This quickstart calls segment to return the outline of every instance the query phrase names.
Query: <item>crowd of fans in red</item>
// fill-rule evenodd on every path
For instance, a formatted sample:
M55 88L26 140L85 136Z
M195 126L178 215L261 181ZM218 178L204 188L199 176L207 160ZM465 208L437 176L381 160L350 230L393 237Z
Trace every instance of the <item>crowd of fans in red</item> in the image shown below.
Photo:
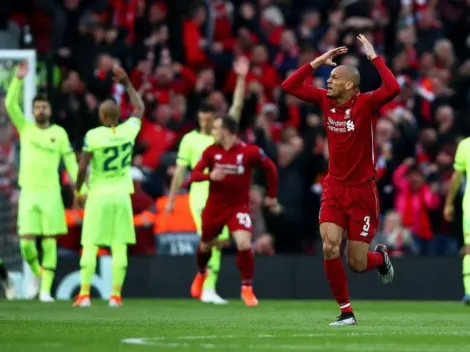
M348 45L349 53L338 61L358 66L361 76L361 91L368 91L380 86L380 78L355 40L357 32L363 33L392 68L402 87L400 95L381 110L376 133L378 179L383 225L377 238L386 242L396 255L407 253L448 255L457 253L461 236L460 219L451 224L442 219L442 208L452 170L453 158L458 141L468 135L470 98L470 1L408 0L167 0L62 0L33 14L45 14L42 20L17 10L9 18L21 26L29 22L39 55L54 52L54 64L62 74L54 95L55 121L66 128L79 152L85 131L98 125L96 110L101 100L112 95L120 105L123 117L129 116L130 108L123 87L113 82L110 71L116 60L129 71L132 81L145 100L147 111L135 150L134 165L144 171L143 191L152 198L164 196L168 188L180 136L196 126L196 110L203 100L213 104L221 114L227 113L237 78L231 66L236 56L248 56L252 66L246 80L247 89L241 125L242 138L260 145L277 164L279 172L279 200L284 209L281 219L262 218L254 236L266 235L274 240L276 252L313 253L317 236L319 200L328 161L328 154L322 115L318 107L305 104L281 91L280 83L291 71L325 51L340 45ZM311 77L310 84L323 88L331 68L322 67ZM252 193L254 215L261 214L261 188L255 187ZM256 177L255 182L262 186L264 181ZM54 29L52 37L44 28ZM56 22L59 15L62 20L60 27ZM51 2L38 0L34 4Z

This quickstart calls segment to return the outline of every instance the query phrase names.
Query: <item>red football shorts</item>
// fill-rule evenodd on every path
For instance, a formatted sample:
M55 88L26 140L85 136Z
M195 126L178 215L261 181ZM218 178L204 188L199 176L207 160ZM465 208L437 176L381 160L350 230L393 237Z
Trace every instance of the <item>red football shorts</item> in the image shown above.
M223 227L227 226L231 234L232 232L241 230L245 231L252 232L252 221L249 212L248 206L220 209L216 209L206 206L202 213L202 229L201 242L209 242L215 240L222 231Z
M319 223L331 222L347 230L348 236L348 240L358 241L370 243L372 240L378 227L379 211L379 204L376 183L371 179L364 183L353 185L345 185L326 177L323 183L323 191L320 210Z

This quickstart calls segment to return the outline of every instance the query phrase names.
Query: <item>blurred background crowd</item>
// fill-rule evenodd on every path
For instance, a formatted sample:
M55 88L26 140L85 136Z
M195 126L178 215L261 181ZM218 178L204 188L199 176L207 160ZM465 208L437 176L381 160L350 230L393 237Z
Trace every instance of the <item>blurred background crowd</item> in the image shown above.
M259 253L294 253L317 254L319 202L328 162L328 154L322 115L318 107L304 103L282 92L279 84L293 70L333 47L347 45L350 51L339 62L357 65L362 76L361 91L369 91L380 86L380 78L355 39L357 33L363 33L386 60L402 87L400 95L381 110L376 132L378 181L382 216L381 229L376 238L390 246L394 255L452 255L458 253L461 241L460 196L457 200L455 223L447 223L442 216L443 201L447 192L457 143L469 134L470 80L470 1L466 0L44 0L1 0L0 5L0 49L35 48L38 55L37 79L38 91L48 96L53 103L54 121L66 129L78 154L86 131L98 125L97 105L110 95L120 104L122 116L127 118L131 110L123 87L113 82L110 70L116 61L127 69L134 84L145 100L147 111L135 148L133 175L138 190L133 197L136 226L141 226L137 254L153 254L168 244L164 241L155 242L154 235L187 230L174 228L175 219L188 211L177 209L171 221L165 219L164 204L175 163L175 153L182 135L196 126L198 108L204 101L214 105L220 114L226 113L231 103L236 80L232 62L239 56L247 56L251 62L241 123L241 138L262 147L277 164L279 172L279 200L284 212L273 216L262 209L263 179L256 177L251 192L251 211L255 225L254 244ZM15 207L15 146L10 141L15 134L1 106L0 115L0 211L3 216ZM69 210L70 234L60 243L64 249L78 250L80 215ZM323 66L310 79L312 85L324 88L331 69ZM64 176L64 200L69 206L71 195Z

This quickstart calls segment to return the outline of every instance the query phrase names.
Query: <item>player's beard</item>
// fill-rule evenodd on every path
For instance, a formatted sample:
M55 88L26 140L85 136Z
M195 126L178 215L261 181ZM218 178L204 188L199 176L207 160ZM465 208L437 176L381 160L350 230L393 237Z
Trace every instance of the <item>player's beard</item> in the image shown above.
M35 118L36 123L41 126L46 125L49 123L49 117L47 115L43 114L38 114Z

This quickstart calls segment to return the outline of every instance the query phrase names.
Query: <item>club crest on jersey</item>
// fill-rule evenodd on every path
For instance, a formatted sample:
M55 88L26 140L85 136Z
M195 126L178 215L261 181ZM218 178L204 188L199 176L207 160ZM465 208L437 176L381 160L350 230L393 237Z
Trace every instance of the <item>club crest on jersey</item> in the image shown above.
M345 114L345 119L350 119L350 113L351 109L346 109Z
M220 154L216 154L214 158L216 159L214 160L221 160L222 159L222 155Z

